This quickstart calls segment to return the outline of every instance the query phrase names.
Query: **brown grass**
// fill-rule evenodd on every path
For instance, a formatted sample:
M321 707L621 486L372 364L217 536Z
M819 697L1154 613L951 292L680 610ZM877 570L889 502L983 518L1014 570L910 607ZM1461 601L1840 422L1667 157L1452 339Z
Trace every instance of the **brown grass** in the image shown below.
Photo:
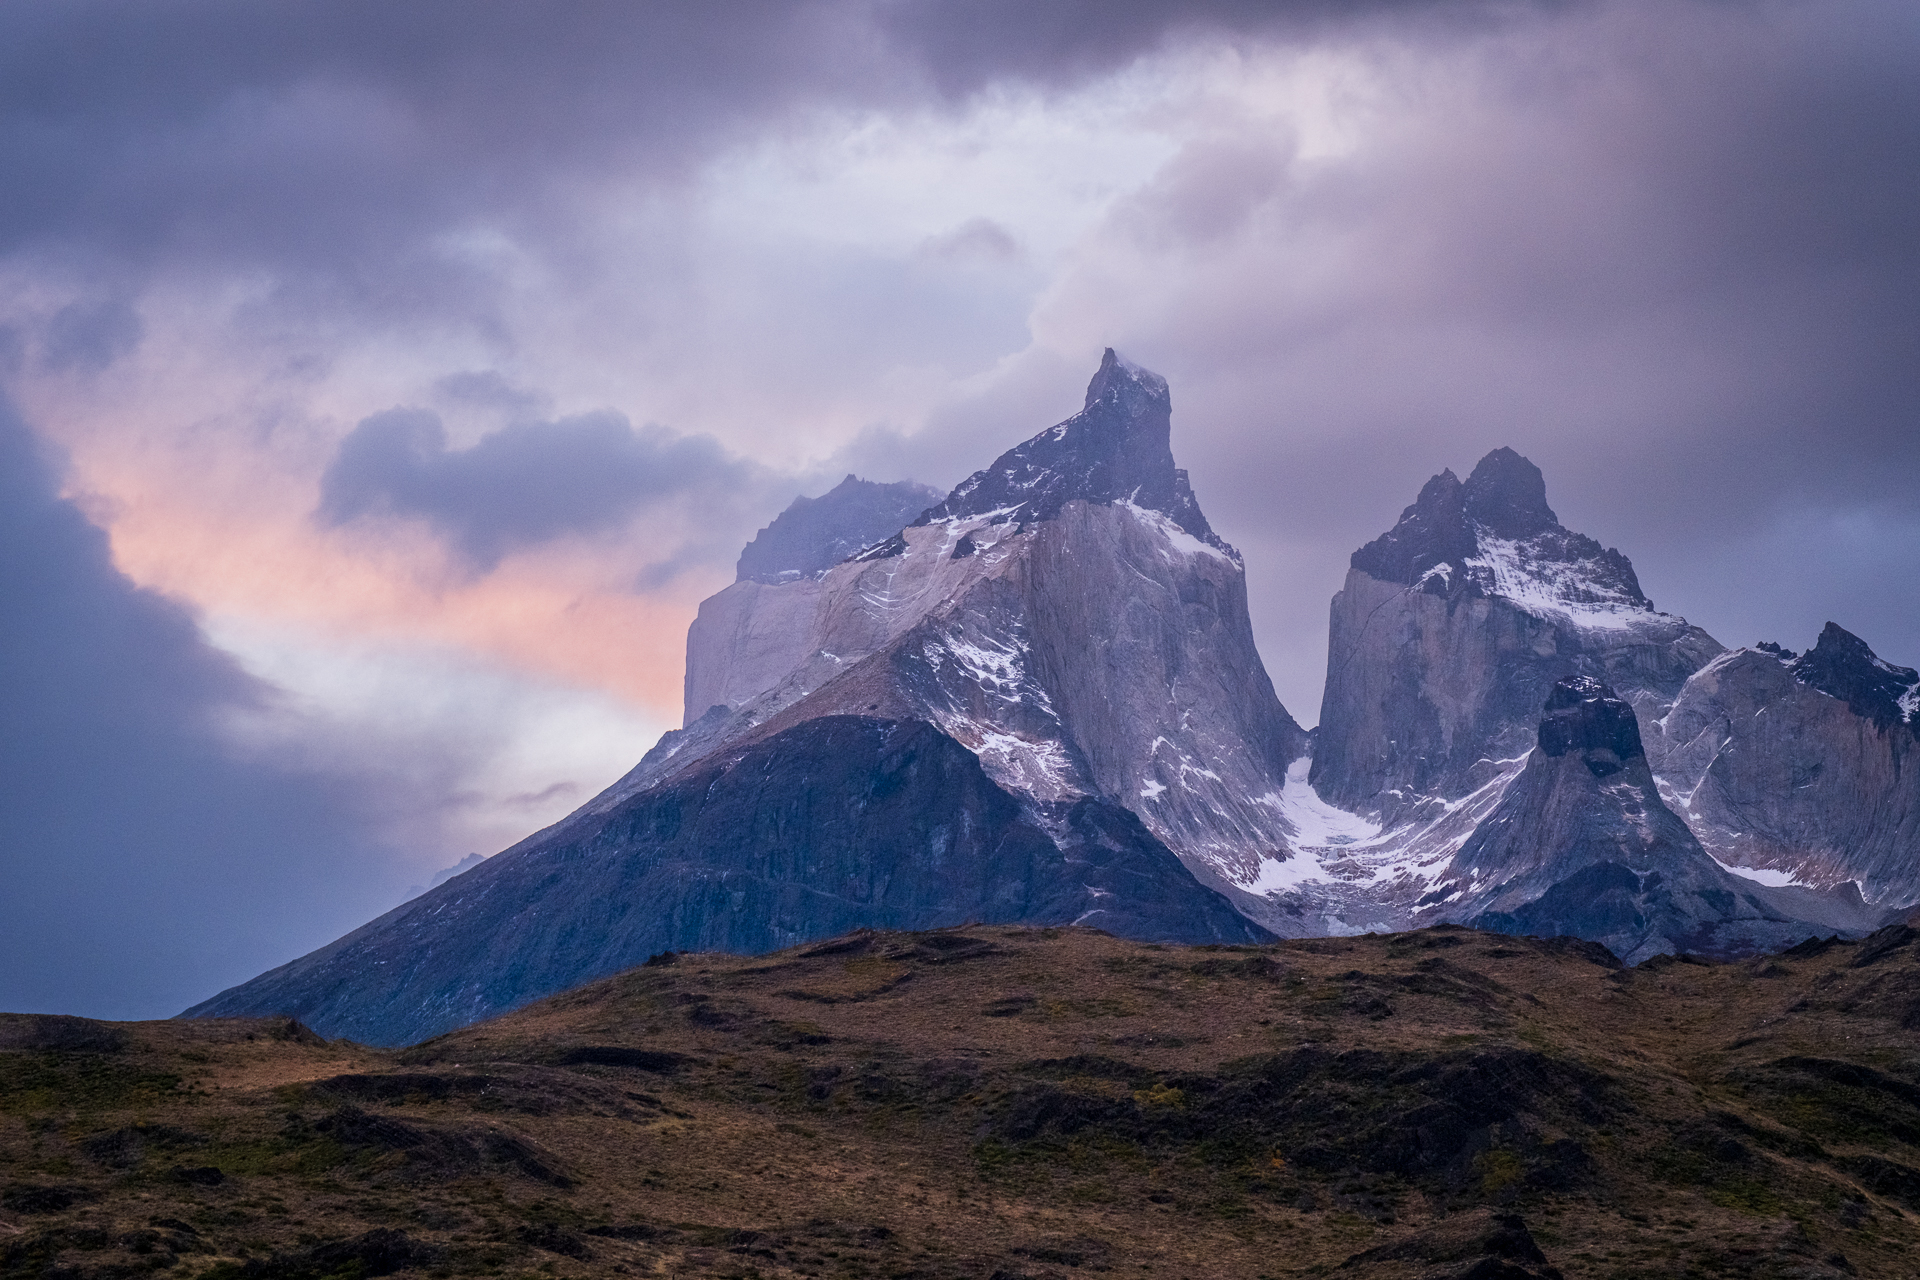
M692 956L631 971L397 1054L319 1040L276 1020L118 1024L120 1048L22 1048L0 1054L0 1276L700 1275L1245 1277L1306 1275L1901 1276L1920 1274L1920 943L1897 948L1858 968L1859 943L1722 966L1668 961L1621 973L1572 948L1457 929L1237 949L1128 944L1093 931L972 928L917 935L864 934L766 957ZM32 1026L0 1019L0 1044L32 1043Z

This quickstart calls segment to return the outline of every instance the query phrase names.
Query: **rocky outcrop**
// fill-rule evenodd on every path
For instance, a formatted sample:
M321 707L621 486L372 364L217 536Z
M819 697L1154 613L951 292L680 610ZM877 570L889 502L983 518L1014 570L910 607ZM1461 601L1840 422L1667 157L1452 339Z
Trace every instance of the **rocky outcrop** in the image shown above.
M226 1016L265 1009L288 1013L325 1033L377 1044L411 1043L673 951L763 952L857 928L924 929L966 923L1085 924L1133 938L1191 942L1250 942L1269 937L1200 885L1129 811L1093 798L1078 799L1043 828L1020 800L988 779L974 754L925 723L827 716L711 758L700 767L588 819L570 821L533 846L494 858L323 949L190 1009L187 1016Z
M820 498L799 497L745 547L739 560L736 583L703 602L690 636L685 674L685 725L689 726L716 705L732 708L751 701L805 661L816 638L812 629L821 598L821 579L835 565L895 532L942 497L936 490L915 483L877 484L851 476Z
M849 474L838 486L817 498L799 497L744 547L737 566L736 582L780 583L823 574L831 567L890 535L942 498L938 490L914 482L876 483Z
M1920 899L1920 673L1881 661L1862 640L1829 622L1814 649L1798 657L1774 644L1733 651L1716 658L1688 681L1671 709L1648 736L1649 754L1666 796L1717 861L1776 881L1826 888L1853 882L1868 902L1894 909Z
M1723 650L1705 631L1653 608L1625 555L1561 526L1549 505L1539 468L1508 448L1483 457L1464 484L1448 470L1430 480L1393 529L1355 553L1345 586L1332 602L1327 679L1310 780L1328 802L1376 816L1390 825L1414 820L1429 800L1453 801L1472 794L1529 749L1539 706L1555 682L1570 674L1593 675L1619 690L1646 722L1664 713L1689 676Z
M1528 762L1499 804L1460 849L1442 880L1421 904L1426 915L1495 930L1541 936L1573 935L1600 942L1631 964L1660 953L1737 954L1789 945L1821 930L1862 928L1870 917L1856 893L1825 897L1810 892L1769 888L1729 873L1708 857L1688 827L1659 797L1632 708L1596 678L1575 675L1557 682L1545 704Z

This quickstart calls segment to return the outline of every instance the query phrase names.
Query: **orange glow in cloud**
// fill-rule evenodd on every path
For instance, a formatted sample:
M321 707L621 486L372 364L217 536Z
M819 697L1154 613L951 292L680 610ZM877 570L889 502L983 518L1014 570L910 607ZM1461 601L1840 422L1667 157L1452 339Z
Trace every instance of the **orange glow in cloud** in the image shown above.
M651 549L670 544L671 517L641 518L624 537L563 540L510 557L486 576L470 578L453 565L431 532L418 523L386 521L331 530L313 521L318 479L340 430L305 420L274 434L251 430L239 419L176 426L164 390L177 390L201 405L219 398L220 386L186 388L178 376L163 378L161 393L142 375L139 398L113 386L27 388L22 399L32 421L67 448L73 463L68 489L109 533L116 564L134 580L199 607L365 642L387 640L448 644L518 670L576 687L601 690L664 719L679 721L686 630L701 599L727 581L719 572L690 573L646 595L632 586ZM230 403L245 402L238 386Z

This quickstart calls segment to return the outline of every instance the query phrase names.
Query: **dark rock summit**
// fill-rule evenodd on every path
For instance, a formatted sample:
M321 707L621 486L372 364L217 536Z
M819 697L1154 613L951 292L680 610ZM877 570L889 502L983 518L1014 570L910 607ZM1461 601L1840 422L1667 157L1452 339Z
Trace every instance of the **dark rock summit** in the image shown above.
M1668 952L1728 955L1786 945L1807 935L1809 922L1844 918L1858 901L1826 902L1805 891L1771 889L1728 873L1710 859L1683 820L1662 803L1646 758L1632 708L1593 677L1572 676L1557 683L1542 710L1536 750L1496 808L1463 845L1434 897L1446 917L1500 931L1544 936L1573 935L1601 942L1630 963Z
M1652 611L1652 604L1641 590L1630 561L1617 550L1562 527L1547 501L1544 476L1537 465L1505 446L1484 456L1463 485L1449 469L1430 479L1393 529L1353 554L1351 565L1378 580L1413 585L1434 594L1447 595L1457 575L1470 593L1497 594L1512 587L1521 575L1548 579L1546 598L1560 603ZM1508 566L1494 558L1513 554L1502 543L1524 543L1524 563Z
M1547 700L1537 736L1538 749L1550 759L1577 752L1594 776L1603 778L1621 771L1629 761L1645 758L1633 710L1593 677L1575 676L1558 681Z
M1070 500L1103 503L1124 502L1163 514L1188 533L1215 548L1238 556L1212 530L1201 512L1184 469L1175 467L1170 449L1171 401L1167 381L1121 358L1109 347L1088 388L1082 412L1012 449L958 485L947 498L912 522L917 526L987 514L997 523L1052 520Z
M1800 682L1847 703L1854 713L1869 720L1882 730L1897 725L1915 726L1920 719L1920 670L1892 665L1880 660L1863 640L1830 621L1826 623L1814 648L1792 662L1789 668Z
M849 474L839 485L817 498L799 497L744 547L738 563L736 580L776 583L803 577L817 577L833 565L889 536L941 497L937 490L909 481L887 484L871 482Z

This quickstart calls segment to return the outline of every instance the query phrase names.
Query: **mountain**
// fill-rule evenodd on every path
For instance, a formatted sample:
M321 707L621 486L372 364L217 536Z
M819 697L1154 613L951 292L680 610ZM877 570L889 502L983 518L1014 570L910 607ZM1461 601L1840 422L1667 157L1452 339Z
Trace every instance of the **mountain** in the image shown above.
M367 1044L406 1043L497 1014L674 949L756 954L857 927L932 928L974 922L1088 923L1125 936L1237 941L1263 937L1216 895L1205 891L1125 810L1082 799L1048 832L1033 822L1017 800L987 779L974 755L925 723L836 716L817 719L719 756L590 820L569 822L322 949L188 1012L193 1016L227 1016L235 1009L273 1008Z
M1544 476L1532 462L1507 447L1483 457L1463 483L1450 469L1431 478L1392 528L1354 553L1344 586L1331 604L1327 676L1310 769L1306 770L1296 807L1317 815L1297 845L1296 871L1279 892L1306 932L1338 933L1407 927L1461 848L1520 774L1534 745L1543 702L1563 677L1587 674L1616 690L1644 723L1664 713L1691 674L1724 650L1702 629L1653 608L1626 556L1560 524L1547 499Z
M1894 909L1920 900L1920 673L1884 662L1860 639L1829 621L1813 649L1799 657L1773 643L1722 654L1692 677L1647 741L1664 792L1717 860L1765 880L1827 888L1853 883L1870 902Z
M1288 769L1305 755L1306 735L1278 702L1254 646L1239 555L1211 531L1170 451L1171 398L1165 381L1107 351L1079 413L1002 455L894 535L819 573L801 532L842 534L843 521L790 522L764 560L775 582L747 576L704 603L688 634L687 717L624 778L565 820L322 949L196 1006L194 1016L287 1012L325 1032L386 1044L421 1039L674 949L763 951L861 926L920 928L969 920L1038 924L1093 923L1125 937L1221 943L1269 938L1261 877L1283 863L1291 834Z
M1633 961L1674 950L1731 956L1823 934L1862 935L1920 899L1915 759L1920 679L1833 625L1804 657L1772 647L1729 652L1697 626L1653 608L1625 554L1559 524L1539 468L1509 448L1489 452L1464 480L1442 471L1389 530L1357 551L1333 607L1321 725L1310 738L1279 703L1254 645L1240 554L1212 529L1171 449L1172 401L1166 381L1106 350L1079 413L1011 448L935 502L917 486L847 481L780 514L743 553L737 581L704 602L688 632L684 718L619 781L564 820L322 949L196 1006L194 1015L292 1014L327 1032L390 1045L437 1034L675 950L765 952L857 928L922 929L963 923L1093 925L1131 939L1218 943L1387 931L1440 922L1596 939Z
M867 481L850 474L838 486L817 498L799 497L744 547L737 566L736 582L780 583L803 577L818 577L829 568L893 533L942 497L938 490L910 481L886 484Z
M1534 751L1491 815L1479 824L1427 899L1432 914L1504 932L1541 936L1571 935L1598 941L1630 964L1667 952L1728 956L1777 949L1818 931L1857 928L1866 917L1857 893L1831 898L1801 890L1769 888L1730 873L1711 860L1684 821L1662 802L1647 759L1633 708L1591 676L1569 676L1556 683L1544 706Z
M1296 878L1279 893L1323 933L1400 928L1435 919L1594 938L1635 959L1672 949L1734 954L1821 933L1861 934L1919 895L1920 806L1910 766L1913 673L1889 666L1836 627L1813 653L1788 665L1763 651L1727 651L1701 629L1653 608L1626 556L1558 523L1539 468L1509 448L1488 453L1463 483L1449 471L1432 478L1390 531L1358 550L1331 609L1328 675L1310 772L1323 841L1299 841ZM1616 736L1618 775L1606 781L1549 743L1577 707Z
M1311 780L1326 800L1394 820L1417 812L1430 799L1455 800L1480 788L1499 765L1525 755L1544 698L1557 681L1570 674L1592 675L1620 691L1644 720L1665 711L1689 676L1724 648L1684 619L1657 611L1642 591L1628 557L1561 525L1547 502L1544 477L1535 464L1508 448L1486 454L1463 484L1448 470L1430 479L1393 529L1354 553L1348 577L1331 610L1328 670Z
M1284 928L1291 917L1259 887L1282 864L1299 824L1287 773L1306 753L1306 736L1276 698L1253 641L1240 555L1212 531L1170 449L1171 399L1166 381L1108 351L1089 386L1082 412L1007 451L897 533L815 579L770 586L739 584L705 603L689 633L686 729L614 789L621 794L656 783L723 744L831 714L872 714L926 720L976 753L992 778L1045 813L1087 797L1128 808L1199 877L1264 925Z

